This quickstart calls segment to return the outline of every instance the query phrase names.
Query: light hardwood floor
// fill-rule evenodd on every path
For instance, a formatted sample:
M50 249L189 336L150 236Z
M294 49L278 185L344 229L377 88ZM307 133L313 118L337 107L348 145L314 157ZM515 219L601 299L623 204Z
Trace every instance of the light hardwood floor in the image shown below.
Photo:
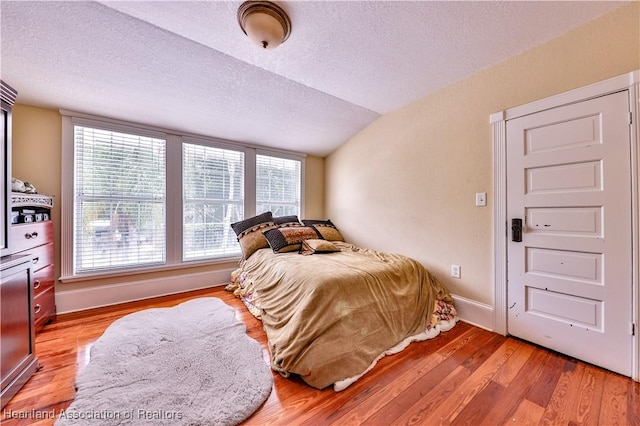
M640 425L640 384L621 376L519 340L505 337L459 322L453 329L432 340L412 344L402 353L382 359L372 371L345 391L337 393L331 389L315 390L298 379L285 379L276 374L274 387L268 400L245 424L252 425L386 425L407 424L430 425L441 424L496 425L536 424L559 425ZM90 346L113 321L129 313L147 308L172 306L195 297L218 297L236 309L237 317L246 323L249 335L262 343L267 358L266 339L260 322L251 316L238 299L219 287L199 291L60 316L37 335L36 350L42 368L0 413L0 422L4 425L53 425L50 413L58 413L73 401L75 375L88 363ZM28 419L10 419L12 415L27 415Z

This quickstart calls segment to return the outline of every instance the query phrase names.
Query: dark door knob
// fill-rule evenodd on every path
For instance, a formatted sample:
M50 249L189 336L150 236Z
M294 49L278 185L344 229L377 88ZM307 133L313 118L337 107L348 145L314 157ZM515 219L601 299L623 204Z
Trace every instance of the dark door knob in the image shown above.
M517 219L512 219L511 227L512 233L512 241L515 242L521 242L522 240L522 219L516 218Z

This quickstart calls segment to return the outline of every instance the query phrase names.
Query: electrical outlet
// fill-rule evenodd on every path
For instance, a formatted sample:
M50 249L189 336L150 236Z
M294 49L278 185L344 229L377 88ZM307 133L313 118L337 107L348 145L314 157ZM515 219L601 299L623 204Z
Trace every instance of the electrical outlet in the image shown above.
M451 276L455 278L461 278L461 266L459 265L451 265Z

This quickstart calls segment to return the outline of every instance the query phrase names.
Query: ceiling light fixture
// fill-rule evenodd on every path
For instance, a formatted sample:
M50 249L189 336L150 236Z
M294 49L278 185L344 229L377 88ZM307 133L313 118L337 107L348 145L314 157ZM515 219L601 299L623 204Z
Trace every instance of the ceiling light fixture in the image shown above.
M291 23L289 18L285 11L277 5L269 1L259 1L251 0L245 2L239 7L237 17L240 26L249 39L264 49L274 49L289 38L291 30Z

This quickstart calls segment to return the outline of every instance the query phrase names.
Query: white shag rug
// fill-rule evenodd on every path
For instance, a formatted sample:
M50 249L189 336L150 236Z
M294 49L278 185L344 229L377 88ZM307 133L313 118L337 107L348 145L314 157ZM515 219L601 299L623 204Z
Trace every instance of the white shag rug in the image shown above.
M77 394L70 407L60 413L55 426L78 425L235 425L245 420L263 404L270 394L273 383L273 374L263 357L261 345L247 335L245 325L236 319L234 310L219 299L209 297L190 300L174 307L149 309L128 315L114 322L92 346L88 365L79 373L76 382Z

